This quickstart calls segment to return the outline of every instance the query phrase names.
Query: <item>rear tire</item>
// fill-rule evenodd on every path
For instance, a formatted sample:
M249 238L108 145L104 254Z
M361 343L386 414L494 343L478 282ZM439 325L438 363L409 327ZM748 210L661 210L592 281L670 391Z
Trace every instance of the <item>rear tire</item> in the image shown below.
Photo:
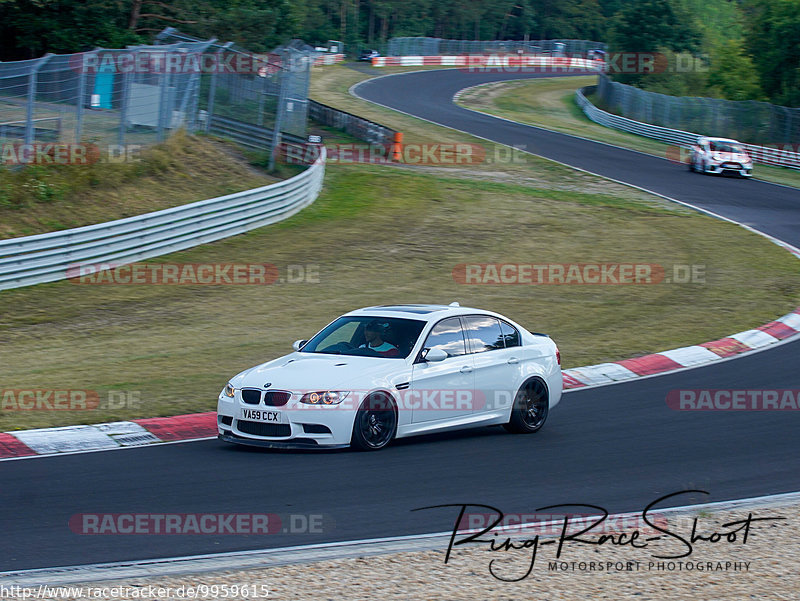
M503 426L508 431L512 433L534 433L540 430L544 424L549 413L549 395L546 386L542 380L536 378L525 383L518 392L514 401L509 422Z
M389 444L396 434L398 421L397 416L397 411L392 401L385 394L376 394L369 397L363 401L357 412L354 422L351 440L351 447L360 451L374 451L382 449Z

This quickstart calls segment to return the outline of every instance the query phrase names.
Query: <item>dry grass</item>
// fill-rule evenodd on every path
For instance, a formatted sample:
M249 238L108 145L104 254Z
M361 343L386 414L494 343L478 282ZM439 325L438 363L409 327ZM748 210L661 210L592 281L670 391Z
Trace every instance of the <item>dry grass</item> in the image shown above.
M239 191L271 183L278 180L248 165L241 152L234 145L178 132L166 142L142 151L138 161L123 163L97 163L89 165L30 166L20 170L0 169L0 238L10 238L65 229L127 217Z

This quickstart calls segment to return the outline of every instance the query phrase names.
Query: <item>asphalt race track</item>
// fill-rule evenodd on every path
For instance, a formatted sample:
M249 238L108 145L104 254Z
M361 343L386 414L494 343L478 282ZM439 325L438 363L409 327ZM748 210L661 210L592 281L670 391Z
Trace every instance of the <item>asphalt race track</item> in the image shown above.
M535 436L514 436L493 428L400 441L379 453L329 452L269 452L206 441L104 452L0 462L3 546L0 571L221 552L450 530L457 510L442 509L411 512L414 508L445 503L484 503L511 512L531 513L538 507L563 503L590 503L614 511L640 510L659 496L689 488L709 490L712 494L676 497L670 505L733 499L800 490L800 470L796 439L800 426L800 412L679 412L668 409L665 399L670 390L703 388L772 389L800 388L800 341L712 366L600 388L569 393L551 415L546 427ZM452 105L451 96L459 89L487 81L520 78L513 74L474 74L442 70L386 78L357 87L359 96L505 144L524 145L529 151L689 202L745 223L795 245L800 245L800 190L758 182L699 176L667 161L473 113ZM77 513L231 513L323 514L323 531L318 534L281 533L259 537L79 535L68 529L69 518Z

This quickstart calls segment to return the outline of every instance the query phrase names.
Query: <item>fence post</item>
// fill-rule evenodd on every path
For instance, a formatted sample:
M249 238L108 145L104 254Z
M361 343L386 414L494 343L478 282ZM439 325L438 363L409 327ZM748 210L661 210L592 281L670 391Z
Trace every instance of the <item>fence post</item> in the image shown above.
M167 126L168 128L167 117L167 113L169 109L168 103L169 85L170 74L165 68L165 73L162 74L161 83L161 88L159 96L159 109L157 133L157 140L160 142L164 140L164 131Z
M205 125L205 133L210 132L211 121L213 116L216 90L216 86L218 73L216 67L212 72L210 81L209 94L207 106L207 113ZM230 48L233 44L233 42L228 42L218 48L217 53L220 57L222 53ZM216 64L220 64L218 60Z
M791 133L792 127L792 110L788 107L783 107L786 116L785 121L785 129L784 138L786 144L792 144Z
M281 129L283 125L283 116L285 109L286 91L288 78L287 73L290 67L289 64L290 51L284 48L281 52L281 67L277 74L279 78L279 88L275 119L273 133L271 143L270 156L268 166L270 171L274 169L276 152L279 147L281 135Z
M266 93L268 75L265 75L262 79L261 84L261 88L259 98L257 124L259 127L263 127L264 113L264 108ZM283 82L280 73L276 76L280 78L279 81Z
M53 55L50 52L43 57L33 66L28 78L28 88L26 112L25 144L29 145L33 143L35 138L35 132L33 124L34 107L36 94L37 78L39 70Z
M81 56L80 66L76 108L75 142L80 144L82 135L83 113L86 91L86 74L84 64L84 52L79 55Z
M122 88L121 99L122 105L120 109L120 121L118 127L118 139L117 141L119 146L124 146L125 142L125 138L127 131L127 124L130 100L132 76L131 72L125 72L122 77ZM135 50L133 53L134 61L137 54Z

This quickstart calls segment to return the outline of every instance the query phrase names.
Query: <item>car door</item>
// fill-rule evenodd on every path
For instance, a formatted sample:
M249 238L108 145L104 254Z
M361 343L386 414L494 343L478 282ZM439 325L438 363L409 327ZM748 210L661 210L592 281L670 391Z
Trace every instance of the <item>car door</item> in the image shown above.
M484 400L474 404L474 412L488 412L509 407L516 392L516 387L520 378L520 366L522 358L518 332L511 325L492 316L484 315L463 316L464 328L468 348L474 359L475 388L477 396Z
M413 366L410 387L404 392L407 396L404 405L412 408L412 423L419 423L446 420L472 415L472 398L474 386L473 359L467 349L460 317L451 317L438 322L429 333L422 348L426 349L437 348L445 351L448 356L445 360L435 362L417 361Z

